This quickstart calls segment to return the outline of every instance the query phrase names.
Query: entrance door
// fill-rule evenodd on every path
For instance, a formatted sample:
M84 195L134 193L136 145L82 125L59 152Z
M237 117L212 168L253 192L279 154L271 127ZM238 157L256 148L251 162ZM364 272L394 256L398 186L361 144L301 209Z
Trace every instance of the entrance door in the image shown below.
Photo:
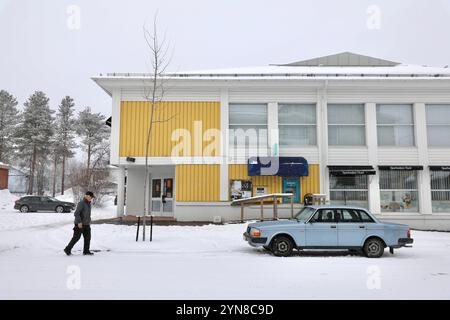
M283 183L282 187L283 193L293 193L294 195L294 202L296 203L300 202L300 181L298 177L297 178L293 178L283 177ZM290 202L290 198L283 198L283 202Z
M151 213L159 216L173 216L173 178L156 178L152 180L151 208Z

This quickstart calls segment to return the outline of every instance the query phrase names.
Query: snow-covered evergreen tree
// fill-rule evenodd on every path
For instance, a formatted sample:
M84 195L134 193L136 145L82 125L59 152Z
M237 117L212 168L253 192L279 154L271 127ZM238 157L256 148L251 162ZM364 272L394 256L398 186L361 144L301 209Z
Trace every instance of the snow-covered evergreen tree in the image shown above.
M51 139L54 133L53 126L53 119L52 114L55 112L49 108L49 98L41 91L37 91L32 94L24 104L23 121L18 127L17 134L17 143L19 155L28 162L30 170L28 194L33 194L34 179L37 163L45 162L48 158L51 148Z
M75 142L76 124L76 120L74 114L74 107L75 105L73 100L69 95L63 98L56 114L54 147L55 151L54 160L54 179L56 178L56 163L60 160L62 165L61 174L61 194L64 194L65 182L65 175L66 159L73 157L74 153L73 149L78 146ZM55 179L53 184L55 187Z
M18 103L16 99L10 94L6 90L1 90L0 93L0 162L9 163L12 161L15 147L15 133L18 124L20 120L20 115L18 110L16 107Z

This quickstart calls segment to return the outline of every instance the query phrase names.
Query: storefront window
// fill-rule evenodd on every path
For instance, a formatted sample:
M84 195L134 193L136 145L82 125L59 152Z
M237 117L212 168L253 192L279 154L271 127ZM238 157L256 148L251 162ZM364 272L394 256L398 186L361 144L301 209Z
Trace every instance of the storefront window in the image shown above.
M418 202L417 171L415 170L380 170L379 182L380 184L380 195L381 211L384 212L419 212Z
M450 171L438 171L430 170L431 184L432 208L432 212L450 212Z
M361 207L368 208L368 175L362 175L340 176L330 175L330 200L331 204L346 205L351 205Z

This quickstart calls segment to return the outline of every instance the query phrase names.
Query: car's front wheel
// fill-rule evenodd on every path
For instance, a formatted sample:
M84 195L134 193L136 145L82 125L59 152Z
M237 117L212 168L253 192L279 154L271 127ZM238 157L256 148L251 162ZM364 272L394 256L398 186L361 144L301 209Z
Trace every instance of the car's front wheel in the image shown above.
M26 205L22 205L20 208L20 212L25 213L29 212L29 207Z
M364 245L363 250L365 254L368 258L378 258L382 256L383 255L385 246L382 240L378 238L371 238L366 241Z
M55 210L57 213L63 213L64 211L64 207L62 206L57 206Z
M275 256L286 257L291 255L294 247L294 243L293 242L289 237L283 236L277 236L272 242L271 250L272 252Z

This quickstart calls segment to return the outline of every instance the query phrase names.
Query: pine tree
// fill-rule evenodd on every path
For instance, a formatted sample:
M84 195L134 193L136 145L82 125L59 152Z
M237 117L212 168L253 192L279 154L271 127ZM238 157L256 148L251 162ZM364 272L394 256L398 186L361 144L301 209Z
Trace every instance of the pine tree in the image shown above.
M15 150L15 132L18 124L20 120L20 115L18 110L16 107L18 103L14 97L5 90L1 90L0 93L0 162L9 163L12 159L13 154Z
M61 194L64 194L65 182L66 159L73 157L74 154L73 149L77 147L75 142L76 124L76 120L74 116L74 104L73 100L70 96L66 96L61 102L59 106L55 124L56 128L54 143L54 149L55 153L54 158L54 175L53 188L55 189L56 179L56 166L58 161L61 160L62 164L61 175ZM55 190L53 190L54 194Z
M45 94L39 90L33 93L24 104L23 121L19 126L17 132L18 141L17 142L18 148L22 156L27 159L29 166L29 178L28 195L33 193L34 180L36 169L36 164L46 162L51 149L51 141L53 134L53 119L52 114L55 112L49 108L49 100Z
M91 108L87 107L79 113L76 126L76 132L82 139L81 143L87 154L86 172L87 184L88 188L90 184L91 170L91 164L92 156L97 153L103 148L104 142L109 138L110 128L105 123L105 116L100 113L92 113Z

